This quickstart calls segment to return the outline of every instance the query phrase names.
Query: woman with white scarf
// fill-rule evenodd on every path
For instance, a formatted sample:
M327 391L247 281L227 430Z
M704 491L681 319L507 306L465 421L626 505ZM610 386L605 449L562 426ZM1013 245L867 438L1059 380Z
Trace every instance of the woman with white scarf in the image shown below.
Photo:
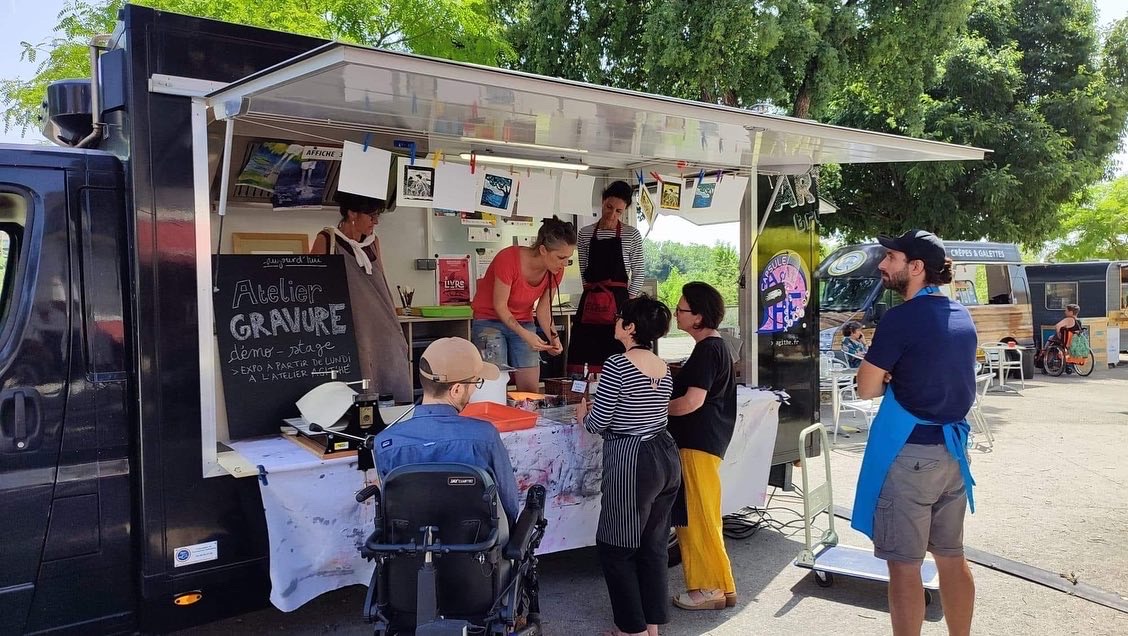
M340 205L341 220L336 227L327 227L317 234L311 254L343 254L347 274L351 309L362 378L374 380L373 393L392 393L397 402L406 403L414 401L409 366L409 349L395 313L395 304L387 282L380 256L380 245L374 231L386 206L382 200L338 191L336 198Z

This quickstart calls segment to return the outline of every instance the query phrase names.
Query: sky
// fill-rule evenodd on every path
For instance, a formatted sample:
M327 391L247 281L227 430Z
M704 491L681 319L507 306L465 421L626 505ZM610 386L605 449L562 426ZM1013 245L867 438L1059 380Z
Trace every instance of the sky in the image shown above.
M15 32L20 35L0 38L0 78L28 77L34 74L34 65L18 60L21 50L20 39L39 44L53 36L52 30L57 22L57 15L68 0L0 0L0 22L16 26ZM729 224L699 227L677 217L660 217L649 235L650 239L700 243L711 245L718 241L735 243L734 228ZM1105 24L1128 14L1128 0L1096 0L1099 13L1099 23ZM26 130L26 137L18 130L0 131L0 143L40 143L44 137L36 130ZM1120 174L1128 174L1128 151L1117 155Z

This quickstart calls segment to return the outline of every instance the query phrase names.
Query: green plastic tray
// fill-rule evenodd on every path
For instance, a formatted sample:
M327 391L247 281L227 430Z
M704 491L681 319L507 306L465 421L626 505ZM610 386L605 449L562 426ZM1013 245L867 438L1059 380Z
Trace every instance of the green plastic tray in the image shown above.
M472 318L472 308L467 305L461 305L459 306L420 306L413 308L419 311L421 316L426 317L463 318Z

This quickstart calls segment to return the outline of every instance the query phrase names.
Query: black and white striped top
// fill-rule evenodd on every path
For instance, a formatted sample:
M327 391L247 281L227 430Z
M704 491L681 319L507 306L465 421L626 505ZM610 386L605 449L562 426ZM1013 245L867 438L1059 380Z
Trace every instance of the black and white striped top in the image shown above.
M644 275L644 261L642 236L637 228L624 224L621 233L623 258L626 266L629 278L628 292L631 297L636 296L640 293ZM592 234L598 226L598 222L579 229L577 247L581 277L587 266ZM616 229L598 229L597 241L616 237Z
M673 384L668 370L663 378L656 380L644 374L623 354L616 354L609 357L604 363L592 409L585 418L584 425L590 433L638 437L644 440L651 439L665 430L668 419L668 407Z

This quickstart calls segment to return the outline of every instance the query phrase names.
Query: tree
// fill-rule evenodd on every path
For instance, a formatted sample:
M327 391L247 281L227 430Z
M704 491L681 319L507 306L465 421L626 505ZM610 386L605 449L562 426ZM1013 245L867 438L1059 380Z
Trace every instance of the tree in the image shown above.
M838 188L822 188L840 208L826 223L851 241L915 227L927 227L947 239L990 239L1034 245L1041 242L1058 230L1058 209L1102 177L1117 147L1128 116L1128 19L1119 21L1100 41L1090 0L978 0L961 40L940 59L940 76L923 97L923 137L991 149L989 157L983 162L849 165L842 166ZM878 98L855 86L844 91L835 123L903 134L911 131L896 124Z
M869 82L869 87L909 114L934 70L932 59L946 48L965 16L971 0L713 0L705 3L682 0L498 0L517 56L515 66L531 72L709 102L748 107L763 102L801 117L824 115L838 87L852 78Z
M1122 176L1110 182L1100 184L1092 188L1082 197L1063 206L1062 211L1062 224L1059 238L1053 244L1052 260L1056 262L1068 262L1090 260L1128 261L1128 176Z
M274 0L266 5L244 0L135 0L135 4L174 12L330 39L416 53L429 56L501 66L513 54L489 0ZM87 43L94 34L111 32L123 0L71 0L60 13L55 36L39 43L22 42L21 59L38 63L35 76L29 79L7 79L0 81L0 98L5 104L4 130L15 128L24 130L37 125L40 105L48 83L56 80L88 76L90 72Z

